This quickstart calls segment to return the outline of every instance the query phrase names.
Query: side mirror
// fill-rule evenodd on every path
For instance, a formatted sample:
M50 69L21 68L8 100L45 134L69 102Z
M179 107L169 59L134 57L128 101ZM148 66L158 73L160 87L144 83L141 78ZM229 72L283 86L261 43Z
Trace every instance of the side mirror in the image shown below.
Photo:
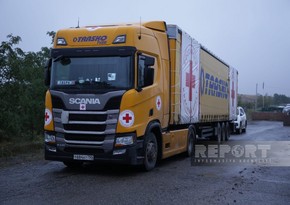
M44 82L46 86L49 86L50 85L50 81L51 71L52 59L50 58L47 62L45 66L44 76L45 80L45 82Z

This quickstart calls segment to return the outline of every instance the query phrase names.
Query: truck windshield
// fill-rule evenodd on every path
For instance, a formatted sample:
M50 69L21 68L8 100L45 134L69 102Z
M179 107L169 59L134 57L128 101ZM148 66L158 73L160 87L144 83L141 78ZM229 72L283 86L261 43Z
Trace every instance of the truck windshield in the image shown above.
M67 57L59 56L53 59L52 70L51 89L64 89L99 90L103 90L112 89L116 90L125 89L130 89L133 85L133 68L131 60L133 58L129 56L122 57L118 56L104 57Z

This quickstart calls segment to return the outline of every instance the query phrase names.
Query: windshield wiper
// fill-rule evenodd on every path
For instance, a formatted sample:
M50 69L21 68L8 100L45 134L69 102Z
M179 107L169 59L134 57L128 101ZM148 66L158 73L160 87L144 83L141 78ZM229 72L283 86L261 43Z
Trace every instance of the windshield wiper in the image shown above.
M108 88L116 88L116 86L114 86L111 84L105 81L99 82L91 81L87 81L87 80L85 81L80 83L79 81L76 81L76 85L79 87L83 85L85 86L89 86L92 85L93 87Z
M95 82L94 81L95 85L101 86L99 87L110 88L116 88L116 86L113 86L109 83L105 81L101 81L103 82Z

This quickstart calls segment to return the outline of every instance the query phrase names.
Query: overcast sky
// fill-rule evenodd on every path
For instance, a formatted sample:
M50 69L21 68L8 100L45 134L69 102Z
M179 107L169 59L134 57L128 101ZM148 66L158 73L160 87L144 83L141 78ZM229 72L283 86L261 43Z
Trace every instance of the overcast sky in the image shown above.
M170 24L176 24L219 57L239 71L239 94L255 94L258 83L258 93L272 95L276 93L290 95L290 0L163 0L107 0L103 1L95 0L0 0L0 42L7 40L6 36L11 33L22 38L20 46L24 51L38 51L45 46L50 47L51 39L46 35L46 31L57 31L58 29L77 26L78 17L80 21L80 26L118 23L139 22L141 17L142 21L163 20ZM264 90L261 88L264 81Z

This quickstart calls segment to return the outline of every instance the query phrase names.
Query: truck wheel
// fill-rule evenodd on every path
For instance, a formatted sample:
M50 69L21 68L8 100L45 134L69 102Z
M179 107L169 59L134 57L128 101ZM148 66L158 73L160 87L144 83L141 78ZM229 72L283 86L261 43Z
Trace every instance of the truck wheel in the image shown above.
M76 169L81 167L83 163L83 162L69 161L63 161L63 164L67 166L68 168L72 169Z
M144 148L145 150L144 155L145 153L144 160L144 167L146 171L150 171L151 170L155 167L157 161L158 151L158 147L155 135L154 133L150 132L145 138L145 144Z
M219 145L221 143L221 139L222 131L220 123L217 123L216 127L217 125L216 129L217 129L216 137L215 137L217 142L218 142Z
M189 128L188 135L187 150L187 156L190 157L194 156L195 152L196 136L196 134L194 128L190 127Z
M226 130L225 123L221 123L221 141L225 141L226 135L225 137L226 133Z
M228 141L230 137L230 127L228 122L227 121L225 128L225 141Z

